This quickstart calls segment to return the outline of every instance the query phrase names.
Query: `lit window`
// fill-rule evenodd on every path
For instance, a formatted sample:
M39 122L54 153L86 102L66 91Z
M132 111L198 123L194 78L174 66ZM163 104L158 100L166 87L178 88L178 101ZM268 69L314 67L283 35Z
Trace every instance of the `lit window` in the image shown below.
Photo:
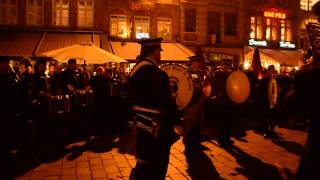
M269 40L270 40L271 34L271 30L270 25L271 27L270 23L271 25L270 20L271 19L266 19L266 26L267 24L266 29L266 39Z
M278 40L278 28L276 23L277 23L275 19L273 19L272 22L271 27L272 25L272 32L271 37L272 35L272 40L274 41Z
M251 25L250 38L254 39L255 37L256 32L256 28L255 17L251 17Z
M270 18L266 19L266 38L267 40L271 40L276 41L278 38L278 30L277 23L275 19L268 19Z
M27 24L30 25L43 25L44 23L44 0L27 0Z
M127 38L128 36L127 28L126 17L125 15L111 15L110 18L110 35L123 38Z
M281 35L280 40L283 41L289 41L289 43L292 39L291 25L290 21L286 20L288 21L282 20L281 22L280 37Z
M319 1L317 0L300 0L300 7L302 10L306 10L307 11L311 10L313 5L317 2Z
M164 39L165 40L171 40L172 33L171 32L171 18L158 18L157 25L158 33L157 33L159 38L160 37Z
M262 17L257 17L257 26L256 31L257 37L255 38L259 39L262 39L263 37L262 22Z
M280 35L280 39L281 41L285 41L285 21L283 20L281 20L281 24Z
M59 26L68 26L69 24L69 0L54 0L54 20L53 24Z
M81 27L93 27L94 23L94 1L92 0L79 0L78 7L78 26Z
M251 23L251 27L250 38L255 39L261 39L263 38L262 23L262 18L260 17L256 17L252 16L250 21Z
M15 0L4 0L0 1L0 24L17 24L17 1Z
M134 16L134 21L135 27L134 25L135 36L137 39L148 38L150 37L150 18L147 16Z
M286 26L287 24L286 31L286 41L292 41L292 34L291 23L288 19L287 21L287 22Z

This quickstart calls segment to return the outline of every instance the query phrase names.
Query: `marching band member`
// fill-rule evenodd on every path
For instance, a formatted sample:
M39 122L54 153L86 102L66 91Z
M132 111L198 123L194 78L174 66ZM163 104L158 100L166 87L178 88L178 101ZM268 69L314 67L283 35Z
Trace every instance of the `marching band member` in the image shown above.
M154 39L145 39L140 41L141 47L140 57L137 61L137 63L131 72L129 81L130 87L130 92L135 113L135 119L137 124L136 147L136 152L137 162L135 170L135 175L136 179L143 179L147 180L152 179L159 179L164 180L166 175L169 160L170 148L173 143L178 139L174 131L174 124L179 121L178 114L178 110L175 102L171 94L168 75L158 67L161 57L160 52L162 51L161 46L162 38L158 38ZM156 125L149 128L145 128L151 125L144 122L155 123Z
M232 107L231 104L232 103L227 94L226 89L226 83L227 79L231 72L230 62L229 64L228 60L222 60L220 68L214 72L214 73L215 95L216 95L215 102L217 106L218 110L217 109L218 124L217 122L218 130L218 141L219 145L225 147L233 144L233 141L230 139L231 135L231 126L233 118L232 112L231 114L230 112Z
M185 148L186 152L194 150L198 150L200 148L201 138L201 126L203 122L203 95L202 91L201 84L203 80L202 75L200 71L201 63L201 57L199 56L193 56L189 57L191 65L189 71L192 77L193 76L193 80L195 85L200 86L195 88L194 87L194 92L191 101L188 106L184 109L185 120L184 121L184 130L183 143L185 144Z
M269 83L273 75L276 75L276 71L274 65L269 65L269 66L266 73L263 78L261 82L261 100L260 104L261 108L261 112L263 127L264 137L266 138L273 137L271 138L276 138L277 136L277 134L274 129L275 129L276 125L276 121L274 116L275 112L274 107L271 106L269 102L268 93Z

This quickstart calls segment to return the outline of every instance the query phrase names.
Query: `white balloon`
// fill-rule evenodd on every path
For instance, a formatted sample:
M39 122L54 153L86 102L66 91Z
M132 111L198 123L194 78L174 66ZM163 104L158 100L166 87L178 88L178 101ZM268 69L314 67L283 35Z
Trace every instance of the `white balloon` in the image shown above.
M249 96L250 92L250 83L248 78L243 72L239 71L234 71L229 75L227 79L226 88L228 96L233 102L238 103L242 103L246 101Z

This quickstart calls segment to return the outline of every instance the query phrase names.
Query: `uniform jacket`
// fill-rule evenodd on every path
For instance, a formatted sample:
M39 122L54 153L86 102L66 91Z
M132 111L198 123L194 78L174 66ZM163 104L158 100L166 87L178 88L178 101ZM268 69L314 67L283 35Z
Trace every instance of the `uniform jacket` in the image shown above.
M157 67L158 66L151 61L153 60L145 60L141 60L138 64L144 61L152 62L139 68L131 77L129 81L130 85L130 95L132 98L132 104L135 105L151 109L155 109L160 111L164 115L163 121L167 121L159 123L161 124L172 125L176 122L178 122L178 110L174 99L171 94L168 75L163 71Z

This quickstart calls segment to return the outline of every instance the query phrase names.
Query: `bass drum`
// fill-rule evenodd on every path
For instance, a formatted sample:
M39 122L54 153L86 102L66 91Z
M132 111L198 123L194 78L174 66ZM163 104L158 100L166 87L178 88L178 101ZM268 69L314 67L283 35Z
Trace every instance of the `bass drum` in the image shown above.
M167 73L169 77L169 82L171 87L171 91L173 96L175 99L178 109L181 110L188 106L192 101L196 101L196 100L201 98L202 94L201 84L201 80L198 74L189 72L187 67L179 64L165 64L160 67L160 69L161 69Z
M274 108L276 106L278 97L278 87L276 79L273 77L271 77L268 83L268 88L267 93L268 91L268 97L270 108Z

